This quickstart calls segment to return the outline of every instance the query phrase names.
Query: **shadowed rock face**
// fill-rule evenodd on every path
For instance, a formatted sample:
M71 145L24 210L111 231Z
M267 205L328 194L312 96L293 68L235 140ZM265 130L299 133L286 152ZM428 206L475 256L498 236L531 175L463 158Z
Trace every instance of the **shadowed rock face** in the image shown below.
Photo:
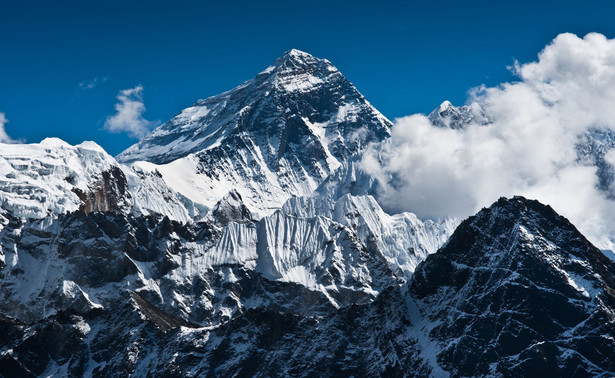
M185 324L167 307L156 306L140 294L138 299L124 291L105 309L62 312L33 324L25 324L7 317L1 318L0 338L4 343L0 359L0 373L19 368L23 374L112 375L140 372L169 376L202 375L320 376L324 375L359 376L450 375L457 376L530 376L548 372L557 376L611 376L615 371L614 345L615 327L615 266L594 247L564 218L538 202L516 197L500 200L462 223L444 247L421 264L409 282L384 289L375 301L361 305L351 305L318 317L296 312L283 312L271 305L254 306L213 327L201 328L175 328ZM280 286L267 292L283 294L285 283L274 283ZM259 282L254 276L242 283L249 282Z
M220 225L225 226L231 222L235 222L239 223L252 221L252 216L249 210L242 201L241 195L233 190L226 196L221 199L212 210L211 214Z
M594 374L604 370L613 372L615 368L613 354L615 327L613 311L615 307L615 265L581 235L574 226L547 206L519 197L509 200L501 199L488 209L483 210L460 225L448 242L437 254L431 256L418 268L409 285L411 293L430 321L428 333L441 348L437 359L445 369L456 375L511 374L528 376L549 370L556 375Z

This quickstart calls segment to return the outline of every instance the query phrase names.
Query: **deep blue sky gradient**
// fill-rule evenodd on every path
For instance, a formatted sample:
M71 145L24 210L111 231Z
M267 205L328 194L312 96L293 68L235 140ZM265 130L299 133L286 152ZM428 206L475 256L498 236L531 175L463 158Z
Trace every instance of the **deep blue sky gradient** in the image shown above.
M223 1L217 2L199 1L35 1L5 0L0 2L0 109L10 121L5 127L10 136L30 142L37 142L48 136L57 136L72 144L93 139L114 156L136 141L124 135L110 133L102 129L105 118L113 113L118 90L143 85L147 120L165 121L195 101L230 89L260 72L286 50L296 48L333 62L381 112L391 119L418 112L427 113L447 99L458 105L463 103L470 88L483 84L490 86L515 79L507 69L515 59L524 62L535 60L538 52L560 32L572 32L582 36L595 30L612 39L615 35L615 3L607 1L559 2L441 1L402 2L382 1ZM82 90L78 84L98 77L108 79L92 89Z

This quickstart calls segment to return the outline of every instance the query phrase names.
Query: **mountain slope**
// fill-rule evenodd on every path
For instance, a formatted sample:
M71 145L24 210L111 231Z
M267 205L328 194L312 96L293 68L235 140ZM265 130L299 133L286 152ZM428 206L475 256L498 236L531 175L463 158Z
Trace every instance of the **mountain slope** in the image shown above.
M371 302L385 287L398 284L409 277L419 263L448 237L452 224L424 223L409 214L390 216L384 213L372 198L346 196L336 203L331 211L310 212L304 205L311 200L304 197L256 223L245 213L233 211L230 199L220 203L215 214L226 221L222 224L211 221L185 224L157 215L136 217L130 214L76 212L49 219L25 220L6 214L0 216L0 273L4 274L0 286L0 312L27 321L39 320L54 313L71 309L79 311L109 307L125 289L137 292L152 303L186 320L205 325L218 324L238 315L253 307L261 307L305 315L322 315L351 304Z

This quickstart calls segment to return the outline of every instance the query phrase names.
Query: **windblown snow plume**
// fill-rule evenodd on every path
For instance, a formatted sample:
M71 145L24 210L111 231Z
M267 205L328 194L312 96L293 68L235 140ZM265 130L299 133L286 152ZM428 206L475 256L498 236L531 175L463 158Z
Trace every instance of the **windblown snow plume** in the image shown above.
M380 198L385 206L394 211L411 210L421 217L467 216L501 196L524 195L548 203L567 217L598 246L612 249L615 238L615 197L599 186L598 166L580 158L582 138L589 138L597 132L612 136L615 131L615 41L593 32L583 38L567 33L558 35L538 56L538 61L525 64L516 63L513 69L521 81L503 84L493 88L482 87L470 91L469 102L479 104L493 121L489 124L473 122L462 128L435 127L425 115L413 115L396 120L391 139L371 149L363 161L364 168L379 179L381 185ZM615 152L606 142L601 147L608 146L601 159L608 172L613 172Z
M104 129L114 133L120 133L125 132L131 137L136 138L140 138L146 135L150 130L152 123L143 117L146 108L143 102L143 87L139 85L133 88L125 89L120 91L117 97L118 101L115 106L116 113L105 120Z

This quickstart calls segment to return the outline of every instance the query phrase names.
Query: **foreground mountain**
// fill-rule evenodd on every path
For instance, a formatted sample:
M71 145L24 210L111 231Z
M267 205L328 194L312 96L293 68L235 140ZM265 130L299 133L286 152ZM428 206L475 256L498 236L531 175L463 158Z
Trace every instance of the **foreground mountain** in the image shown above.
M501 199L488 209L464 221L438 253L427 258L414 275L409 290L419 312L425 315L420 329L431 338L441 367L455 375L487 375L491 374L521 376L535 375L547 371L559 376L612 375L615 370L615 359L612 351L615 346L615 265L583 237L574 226L548 206L519 197L508 200Z
M526 376L548 371L554 376L611 376L615 371L615 360L612 351L615 346L615 265L593 246L564 218L538 202L517 197L500 200L462 223L444 247L421 264L408 284L390 286L372 303L347 307L325 316L304 316L256 307L219 326L200 328L162 312L137 295L123 294L113 309L94 309L80 313L62 312L30 326L12 318L1 318L5 346L0 361L0 371L28 374L89 375L144 374L180 376L189 375L220 375L313 376L317 375L400 376L408 375L463 376L485 375Z
M372 142L378 142L389 136L391 123L374 108L330 62L296 50L290 50L253 79L228 92L199 101L156 129L152 133L117 157L120 162L130 163L147 171L156 169L173 188L195 202L211 208L233 188L241 195L245 204L257 218L270 214L292 196L308 196L336 169L355 158Z

